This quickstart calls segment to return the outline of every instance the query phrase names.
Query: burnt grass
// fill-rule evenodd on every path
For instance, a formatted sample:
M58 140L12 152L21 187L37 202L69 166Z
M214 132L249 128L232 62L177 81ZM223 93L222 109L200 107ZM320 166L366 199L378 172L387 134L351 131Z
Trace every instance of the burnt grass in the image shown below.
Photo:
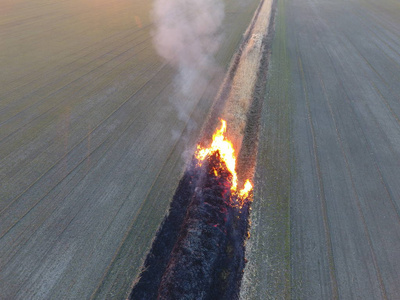
M215 153L205 161L201 167L196 166L196 160L188 167L182 178L171 203L169 212L158 231L151 249L146 258L141 275L132 289L129 299L238 299L241 280L245 263L245 248L244 244L248 233L248 226L249 204L247 203L240 209L230 204L231 196L230 191L232 176L226 168L225 164L220 161L219 154ZM214 175L214 168L219 169L219 176Z

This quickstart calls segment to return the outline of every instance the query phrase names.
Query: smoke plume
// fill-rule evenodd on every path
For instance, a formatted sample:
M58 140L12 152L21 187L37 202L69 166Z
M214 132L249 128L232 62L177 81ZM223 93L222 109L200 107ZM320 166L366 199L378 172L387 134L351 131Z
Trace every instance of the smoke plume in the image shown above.
M153 15L156 28L154 34L154 41L156 49L159 55L176 68L178 72L175 80L178 90L185 96L191 96L203 90L210 78L216 71L214 59L214 55L218 49L221 41L221 25L224 18L224 6L221 0L155 0Z

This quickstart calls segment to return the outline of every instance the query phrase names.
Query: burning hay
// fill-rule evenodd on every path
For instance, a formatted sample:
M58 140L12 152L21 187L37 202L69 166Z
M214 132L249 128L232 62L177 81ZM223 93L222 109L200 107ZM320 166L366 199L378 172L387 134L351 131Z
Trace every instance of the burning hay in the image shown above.
M188 169L183 179L187 184L186 188L180 185L171 206L170 215L177 215L178 210L181 215L181 221L177 223L175 219L167 218L159 232L144 266L145 270L131 293L130 299L237 299L245 262L244 255L244 243L248 233L248 218L252 187L250 181L246 180L245 189L237 190L238 182L235 165L236 161L232 144L225 139L226 122L222 120L222 125L213 136L213 142L209 148L198 148L192 165ZM180 199L184 209L174 206L174 201ZM186 193L185 197L180 197L182 192ZM164 248L160 245L169 245Z

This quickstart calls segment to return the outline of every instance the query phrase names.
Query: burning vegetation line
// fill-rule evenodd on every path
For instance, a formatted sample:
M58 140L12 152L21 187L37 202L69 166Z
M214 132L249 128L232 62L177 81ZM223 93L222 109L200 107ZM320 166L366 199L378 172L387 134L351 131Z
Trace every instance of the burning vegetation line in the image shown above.
M238 176L236 172L236 161L235 152L232 145L224 135L227 126L225 121L221 119L221 126L214 134L210 147L198 147L191 164L186 171L177 190L171 205L169 214L156 236L151 250L146 259L141 276L134 286L129 299L238 299L245 261L245 242L248 237L249 227L249 215L252 196L252 187L250 180L246 180L243 189L239 190Z
M236 170L236 159L234 147L230 141L226 139L225 135L227 126L225 120L221 119L221 128L217 130L213 135L211 146L207 148L204 148L199 145L197 146L197 150L195 156L198 161L198 165L201 166L205 159L209 156L215 153L219 153L221 162L225 163L227 168L232 175L231 193L234 197L231 199L236 199L237 203L231 201L233 205L238 205L241 209L243 206L244 200L248 198L249 193L252 189L252 185L249 179L246 180L243 189L237 191L238 182L238 178ZM221 169L217 168L214 171L216 177Z

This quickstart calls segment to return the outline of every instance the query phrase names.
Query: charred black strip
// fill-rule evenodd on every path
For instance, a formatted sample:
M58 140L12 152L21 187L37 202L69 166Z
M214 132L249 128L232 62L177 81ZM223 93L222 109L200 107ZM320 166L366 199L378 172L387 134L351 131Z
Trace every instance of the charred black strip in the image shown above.
M242 209L232 206L230 192L232 176L219 157L219 153L214 153L204 164L202 168L195 168L191 171L187 171L178 188L171 206L170 214L164 223L147 258L142 276L131 292L130 299L237 299L245 263L244 252L244 242L247 236L249 207L247 203ZM177 207L178 200L185 204L187 210L183 213L182 208ZM173 220L179 210L181 215L179 220ZM192 173L192 179L188 181L187 175ZM218 177L214 173L214 169L218 169ZM190 182L190 188L183 187Z
M199 171L193 165L188 168L180 181L179 185L172 200L168 216L166 216L157 233L151 249L146 258L141 275L138 281L135 285L128 299L156 299L159 285L163 274L169 261L170 255L178 237L179 232L185 217L187 208L189 204L195 189L199 175Z
M213 169L219 162L219 156L213 155L209 160L209 164L205 166L206 174L203 179L200 187L196 189L191 203L188 209L185 221L178 241L172 253L171 258L166 271L162 279L159 291L159 299L210 299L211 293L211 287L218 271L217 267L222 250L227 248L227 226L230 221L227 211L229 206L231 174L225 169L221 171L222 175L217 177L213 173Z

